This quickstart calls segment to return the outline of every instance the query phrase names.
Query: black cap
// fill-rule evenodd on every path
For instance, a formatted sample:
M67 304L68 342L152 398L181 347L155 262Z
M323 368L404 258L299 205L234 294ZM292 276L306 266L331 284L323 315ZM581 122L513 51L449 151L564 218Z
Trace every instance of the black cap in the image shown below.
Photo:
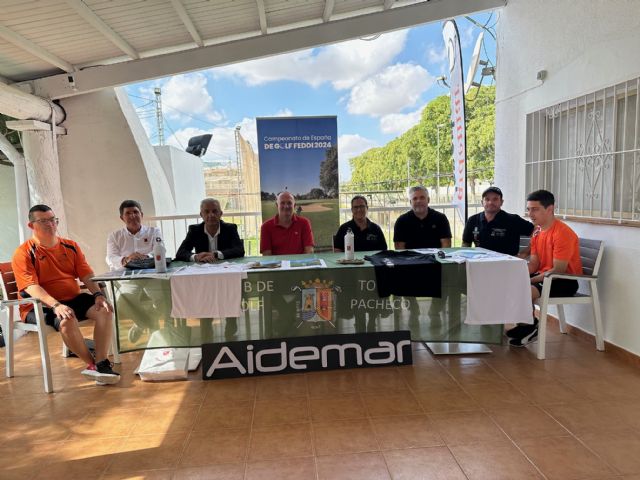
M482 193L482 198L484 199L486 195L488 195L490 193L494 193L500 196L501 199L503 196L501 189L495 186L492 186L488 188Z

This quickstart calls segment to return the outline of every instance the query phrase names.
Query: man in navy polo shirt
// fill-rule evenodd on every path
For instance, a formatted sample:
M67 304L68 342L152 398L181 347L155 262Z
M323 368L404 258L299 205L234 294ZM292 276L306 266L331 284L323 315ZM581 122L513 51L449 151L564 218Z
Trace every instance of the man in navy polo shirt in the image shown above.
M398 217L395 223L393 240L395 249L443 248L451 248L451 233L449 221L444 214L429 208L430 199L427 189L422 186L414 186L409 189L408 193L410 204L412 209Z
M464 247L470 247L473 243L477 247L481 247L490 250L515 256L519 253L520 236L530 236L534 229L534 225L515 214L509 214L501 208L503 204L503 192L497 187L493 186L486 189L482 195L482 203L484 211L470 217L466 223L462 238Z

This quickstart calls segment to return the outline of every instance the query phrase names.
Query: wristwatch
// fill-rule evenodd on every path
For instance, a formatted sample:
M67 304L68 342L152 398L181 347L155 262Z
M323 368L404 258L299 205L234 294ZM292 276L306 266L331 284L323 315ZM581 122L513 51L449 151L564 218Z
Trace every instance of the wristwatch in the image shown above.
M100 296L104 297L105 296L103 292L99 291L94 293L93 294L94 299Z
M55 303L51 306L52 311L53 310L56 310L54 309L61 305L61 302L57 302Z

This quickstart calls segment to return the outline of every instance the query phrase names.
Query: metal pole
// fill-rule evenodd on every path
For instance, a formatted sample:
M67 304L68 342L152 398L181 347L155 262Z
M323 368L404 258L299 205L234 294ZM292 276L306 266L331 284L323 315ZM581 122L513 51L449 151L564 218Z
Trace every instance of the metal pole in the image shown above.
M440 136L439 132L441 127L447 127L447 124L436 124L437 132L437 168L436 191L436 202L439 203L440 201L439 193L440 183Z
M410 172L409 157L407 157L407 189L409 189L411 185L410 184Z
M440 184L439 180L440 174L440 134L439 136L440 125L437 125L437 168L436 189L436 202L439 203L439 192Z

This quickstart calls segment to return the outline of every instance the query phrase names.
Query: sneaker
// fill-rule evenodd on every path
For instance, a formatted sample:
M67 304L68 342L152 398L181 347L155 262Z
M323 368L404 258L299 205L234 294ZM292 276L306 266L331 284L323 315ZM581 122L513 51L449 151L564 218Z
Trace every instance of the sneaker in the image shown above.
M525 332L525 328L530 325L526 324L517 324L516 326L510 329L505 331L505 335L509 338L518 338L522 337Z
M94 380L97 385L101 385L114 384L120 381L120 374L112 370L113 365L107 358L95 364L87 365L87 368L81 372L85 376Z
M128 341L135 344L139 340L142 335L144 331L144 330L136 325L134 325L129 329L128 336Z
M520 338L512 338L509 342L509 346L519 347L523 347L537 340L538 334L538 329L537 325L526 325L530 327L527 332L525 332L524 336Z
M90 354L94 357L95 357L95 344L93 340L91 339L85 338L84 341L88 349ZM67 358L76 358L79 356L70 350L69 349L68 352Z

